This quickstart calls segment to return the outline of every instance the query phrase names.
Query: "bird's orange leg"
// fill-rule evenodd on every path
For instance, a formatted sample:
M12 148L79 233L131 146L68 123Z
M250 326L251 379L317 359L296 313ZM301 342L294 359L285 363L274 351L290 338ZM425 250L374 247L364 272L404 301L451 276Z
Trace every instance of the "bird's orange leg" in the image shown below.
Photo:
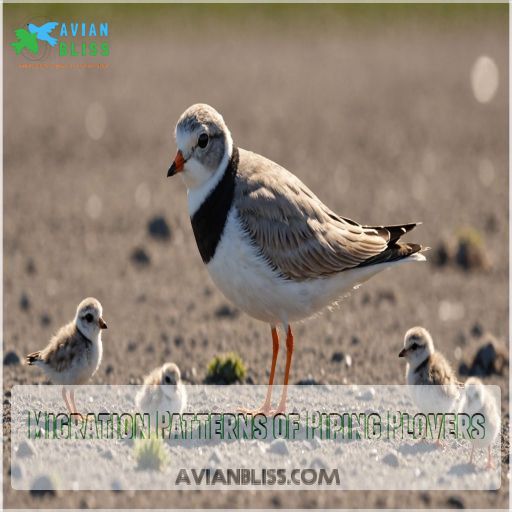
M254 410L244 409L239 409L239 412L246 414L253 414L251 415L261 414L268 415L271 409L271 405L272 389L274 380L276 364L279 350L279 339L276 327L272 325L271 329L273 345L273 351L270 375L269 380L266 396L265 400L261 407Z
M294 347L294 340L292 332L290 326L288 326L286 345L287 350L285 371L284 380L284 387L282 393L280 402L276 410L271 413L275 415L284 413L286 410L287 392L287 388L288 384L292 358Z

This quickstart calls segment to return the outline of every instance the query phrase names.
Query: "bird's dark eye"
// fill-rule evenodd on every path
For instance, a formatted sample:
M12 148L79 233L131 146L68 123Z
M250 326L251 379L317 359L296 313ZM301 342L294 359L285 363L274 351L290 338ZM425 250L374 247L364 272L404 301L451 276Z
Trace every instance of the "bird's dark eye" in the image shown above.
M166 375L164 379L164 380L166 384L170 384L171 383L171 379L169 375Z
M205 133L203 133L199 136L198 141L198 146L201 148L205 148L208 144L209 140L209 136Z
M420 347L419 346L417 343L413 343L410 348L411 350L415 350Z
M90 313L86 314L85 317L86 321L90 323L91 322L93 321L93 315Z

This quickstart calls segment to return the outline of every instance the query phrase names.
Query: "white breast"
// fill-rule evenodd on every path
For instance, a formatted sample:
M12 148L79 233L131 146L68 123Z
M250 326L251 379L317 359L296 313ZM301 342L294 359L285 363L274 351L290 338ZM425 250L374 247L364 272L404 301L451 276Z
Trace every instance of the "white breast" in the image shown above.
M233 207L229 213L222 237L217 247L214 258L208 263L207 268L214 282L228 299L250 316L274 325L296 321L310 317L340 299L352 289L389 265L379 265L346 271L332 277L313 279L299 282L282 278L259 253L241 226L236 209Z
M98 337L98 340L90 345L87 351L85 351L80 359L75 362L71 371L75 376L73 384L86 384L96 372L100 365L102 357L102 350L103 352L101 337Z
M169 418L169 414L182 414L187 405L187 394L185 386L180 382L175 386L145 385L138 393L135 400L137 411L142 414L150 414L152 424L156 424L158 419L158 427L168 426L167 422Z
M413 370L408 363L406 372L407 380L411 397L420 412L424 414L434 414L455 412L459 406L459 402L457 398L458 394L457 388L455 384L448 384L444 390L444 386L434 385L416 385L417 379ZM448 386L451 393L448 393Z

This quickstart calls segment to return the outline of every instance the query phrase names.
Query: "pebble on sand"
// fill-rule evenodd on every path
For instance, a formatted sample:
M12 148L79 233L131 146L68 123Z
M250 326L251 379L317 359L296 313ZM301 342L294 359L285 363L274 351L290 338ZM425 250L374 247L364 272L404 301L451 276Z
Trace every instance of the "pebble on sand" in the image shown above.
M171 238L171 230L166 220L163 216L156 216L148 221L147 228L149 235L155 239L162 241L169 241Z
M316 385L320 385L323 383L315 379L310 375L306 378L298 380L295 384L298 385L311 386Z
M19 303L20 309L24 311L28 311L30 309L31 305L30 300L27 295L26 293L22 293Z
M146 267L150 265L151 261L150 257L143 247L137 247L132 251L131 256L131 261L136 265L140 267Z
M345 357L344 353L340 351L337 351L332 354L331 361L337 363L342 363L345 358Z
M270 443L268 450L269 453L273 453L282 456L289 455L289 450L286 441L283 439L276 439Z
M239 315L239 311L235 308L233 308L226 304L219 306L215 311L215 316L218 318L230 318L234 319L235 318Z
M45 475L41 475L35 479L31 486L30 493L32 496L39 497L49 496L54 497L57 493L55 487L56 487L51 477Z
M20 359L18 355L17 355L15 351L10 351L6 353L6 354L3 361L4 366L16 365L20 364Z
M382 458L382 462L392 467L399 467L399 460L397 456L396 455L392 453L388 453Z
M123 489L122 483L118 479L114 479L111 483L111 490L114 491L122 491Z
M37 272L36 264L32 258L29 258L27 261L25 269L27 274L33 275L34 274Z
M51 324L52 320L50 315L46 313L42 313L44 314L41 314L40 319L41 325L44 327L48 326Z
M18 457L24 458L28 458L34 455L35 451L32 444L28 441L25 440L20 443L18 447L16 452Z
M465 508L464 502L463 502L462 498L461 498L457 496L452 496L448 498L447 503L450 507L450 508L463 509Z
M471 335L476 338L480 338L484 333L483 327L482 326L479 322L475 322L475 323L471 329Z
M15 464L11 466L10 471L10 475L12 479L18 479L22 478L23 474L23 471L20 465Z
M471 365L468 370L469 375L484 377L494 374L502 375L506 366L508 365L508 356L507 349L504 343L499 340L491 334L487 334L483 339L483 344L479 349L474 357Z
M324 459L321 457L317 457L313 459L309 465L309 467L313 468L314 469L326 469L330 467L329 463Z

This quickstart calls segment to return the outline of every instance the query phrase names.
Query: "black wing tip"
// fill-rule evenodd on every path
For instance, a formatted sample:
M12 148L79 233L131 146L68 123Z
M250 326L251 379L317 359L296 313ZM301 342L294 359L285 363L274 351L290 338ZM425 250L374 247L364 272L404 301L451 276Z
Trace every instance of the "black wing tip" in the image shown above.
M375 231L378 235L383 237L387 239L388 247L392 246L398 242L402 236L411 231L417 226L422 224L422 222L410 222L412 223L403 224L376 226L363 226L363 228Z
M400 225L385 226L384 228L389 234L388 247L390 247L397 243L400 239L403 236L414 229L417 226L421 224L421 222L416 222Z
M405 259L415 254L424 252L430 248L424 247L420 244L412 243L395 243L388 246L383 252L368 259L359 264L358 267L362 267L375 265L383 263L389 263Z
M26 365L34 365L32 364L40 359L40 352L35 352L30 354L29 354L25 357L25 361Z

